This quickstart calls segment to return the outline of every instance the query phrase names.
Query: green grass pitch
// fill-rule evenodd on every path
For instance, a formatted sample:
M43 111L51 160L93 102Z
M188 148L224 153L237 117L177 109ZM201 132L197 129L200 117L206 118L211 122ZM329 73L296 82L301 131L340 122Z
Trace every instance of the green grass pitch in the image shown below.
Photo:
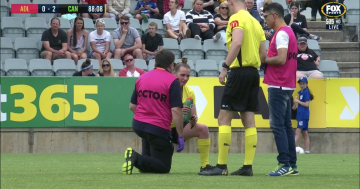
M133 175L123 175L121 172L121 167L124 161L124 154L1 154L1 189L54 189L58 188L75 189L103 189L107 188L146 189L173 189L177 188L182 189L215 189L256 188L277 189L286 188L307 189L311 188L322 189L336 188L353 189L359 189L359 155L329 154L302 154L298 155L298 167L301 175L295 176L271 177L264 175L273 169L276 165L276 154L256 154L253 167L254 173L253 177L226 176L206 177L197 175L199 168L199 154L187 154L175 153L173 159L173 163L171 173L163 175L155 174L140 174L137 169L134 169ZM244 154L229 154L228 163L229 172L236 170L243 164ZM210 164L216 165L217 154L210 154Z

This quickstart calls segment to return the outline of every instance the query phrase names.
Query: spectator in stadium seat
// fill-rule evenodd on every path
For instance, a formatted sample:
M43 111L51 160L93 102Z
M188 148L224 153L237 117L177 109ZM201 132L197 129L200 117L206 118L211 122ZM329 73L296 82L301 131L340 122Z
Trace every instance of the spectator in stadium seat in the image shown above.
M179 0L170 0L169 3L170 11L167 12L164 16L163 22L166 27L166 32L165 37L177 39L180 44L181 39L191 37L191 31L190 31L185 23L186 20L184 12L178 9L179 5Z
M206 39L212 39L216 42L221 38L221 34L218 34L214 35L214 31L215 25L213 16L209 11L205 10L203 10L203 4L204 4L202 0L194 0L193 5L193 9L186 13L186 23L191 32L191 37L192 37L199 40Z
M272 37L275 32L274 30L269 28L265 22L262 23L262 24L266 39L270 41ZM260 9L259 16L260 14L261 19L265 20L264 19L263 14L263 8L265 8L265 7L273 2L272 0L265 0L262 5Z
M76 72L72 75L75 76L95 76L95 74L93 72L93 64L92 64L90 59L86 59L85 62L82 63L81 67L81 71Z
M75 17L74 24L73 28L68 30L67 33L68 50L71 54L71 58L74 60L76 65L77 65L78 61L78 59L86 59L87 57L86 53L85 52L87 47L88 37L89 34L87 30L84 29L84 23L83 18L79 17Z
M264 21L260 16L258 11L253 9L254 7L254 0L246 0L245 3L246 3L246 7L249 12L254 18L260 22L261 25Z
M203 6L202 6L204 10L206 10L212 14L214 14L212 15L216 14L216 10L218 10L218 8L222 0L204 0L203 2Z
M258 13L262 12L263 9L261 8L263 8L264 0L256 0L256 3L257 7L256 7L258 12L260 12ZM255 0L254 1L255 3Z
M41 57L46 59L52 62L55 58L56 59L62 58L71 59L71 55L69 51L67 51L68 47L67 41L67 37L66 32L61 29L59 29L60 25L60 20L57 18L52 18L50 23L51 27L43 32L41 39L42 43L42 47L40 55Z
M107 59L103 59L105 60L102 60L102 63L99 69L98 74L99 76L106 77L114 77L118 75L114 72L111 62Z
M151 18L162 19L162 17L159 13L159 9L157 7L155 3L149 0L138 1L136 8L135 9L135 18L139 20L141 23L142 19L146 24L148 22L148 18Z
M307 43L307 39L304 37L302 37L298 39L298 45L297 66L297 70L296 74L297 78L305 77L310 78L323 78L323 73L319 71L320 70L316 67L318 66L320 61L320 57L312 50L308 47Z
M230 18L229 13L229 9L227 1L225 1L220 4L219 9L220 14L215 15L215 21L214 19L216 26L216 31L221 34L221 39L224 44L226 44L226 31L229 19Z
M112 18L118 21L124 15L129 17L130 18L134 17L129 13L130 9L130 0L108 0L107 8L108 8L110 15Z
M136 62L131 54L126 54L124 57L123 61L126 67L124 69L120 70L119 75L121 77L141 77L139 76L145 73L145 71L139 68L136 68L134 64Z
M98 19L95 24L96 28L96 30L92 31L89 35L90 44L91 50L90 48L89 58L93 58L98 60L99 61L99 65L101 65L101 60L106 58L109 59L112 57L112 53L110 51L110 46L111 36L109 32L105 30L104 31L105 24L104 20L100 19Z
M108 13L101 14L97 13L87 14L89 13L83 13L82 16L84 18L98 19L99 18L110 18L110 14ZM108 4L108 0L81 0L82 2L82 4Z
M286 15L284 18L285 23L292 28L296 37L298 33L300 37L304 37L313 39L319 41L321 40L321 37L311 34L307 32L307 23L306 18L305 16L300 14L299 8L299 4L296 2L292 2L290 5L290 14Z
M148 33L143 34L141 38L142 44L142 51L144 60L150 61L148 60L154 59L156 53L161 50L164 44L163 42L163 38L160 34L156 33L158 25L154 22L151 22L149 25L148 29Z
M159 10L159 13L163 18L165 14L171 10L170 5L170 0L152 0L152 2L156 3L157 6ZM184 0L179 0L178 6L177 9L180 10L181 10L184 5Z
M123 59L126 54L130 54L138 59L143 59L141 48L142 50L142 45L140 36L138 32L135 28L131 27L130 26L130 21L129 17L125 16L121 16L123 17L120 20L120 28L117 29L113 31L112 36L114 40L115 49L114 52L114 58L117 59Z

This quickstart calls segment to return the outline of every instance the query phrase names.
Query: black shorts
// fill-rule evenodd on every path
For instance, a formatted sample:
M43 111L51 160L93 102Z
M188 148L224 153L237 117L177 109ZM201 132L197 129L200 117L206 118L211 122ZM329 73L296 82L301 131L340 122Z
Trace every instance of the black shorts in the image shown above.
M257 69L253 67L241 67L232 69L228 76L225 86L221 103L221 109L233 111L238 112L244 112L248 111L251 112L255 112L259 110L258 103L258 93L260 86L260 76Z
M172 143L177 144L178 144L178 140L177 142L178 138L178 134L176 128L172 128L171 131L172 139ZM188 123L189 122L183 122L183 127L185 127Z

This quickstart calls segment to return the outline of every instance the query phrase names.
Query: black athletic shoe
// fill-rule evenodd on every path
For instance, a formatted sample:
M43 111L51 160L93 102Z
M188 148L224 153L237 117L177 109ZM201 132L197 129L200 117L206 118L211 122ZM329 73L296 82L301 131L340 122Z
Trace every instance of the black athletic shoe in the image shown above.
M224 167L219 168L221 167L218 166L216 166L211 169L207 171L200 172L199 175L210 176L215 176L217 175L222 176L226 176L228 175L228 171L227 167L222 168Z
M200 171L199 174L202 172L209 171L215 167L216 166L212 166L209 164L207 164L204 168L200 167Z
M132 174L132 169L133 171L134 164L136 160L136 156L137 154L133 149L129 147L129 148L126 149L125 154L125 162L122 167L122 170L123 174L130 174L128 175Z
M231 175L247 176L253 176L253 173L252 168L247 168L241 167L240 169L231 173Z

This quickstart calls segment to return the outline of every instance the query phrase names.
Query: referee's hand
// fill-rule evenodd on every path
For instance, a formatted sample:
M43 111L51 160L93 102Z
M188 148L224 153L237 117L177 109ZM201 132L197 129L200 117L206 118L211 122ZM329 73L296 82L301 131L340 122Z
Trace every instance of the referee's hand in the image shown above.
M227 74L227 69L225 68L224 67L219 76L219 82L223 85L225 85L225 78Z

